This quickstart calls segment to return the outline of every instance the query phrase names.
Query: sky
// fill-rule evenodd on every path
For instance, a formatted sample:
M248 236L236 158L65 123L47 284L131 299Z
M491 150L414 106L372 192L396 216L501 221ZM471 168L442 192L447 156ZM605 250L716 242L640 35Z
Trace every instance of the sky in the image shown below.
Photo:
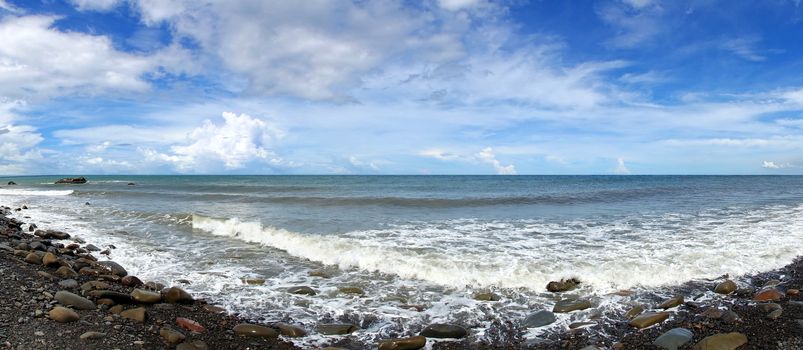
M0 174L561 174L803 174L803 10L799 0L716 1L712 0L501 0L339 1L185 0L0 0Z

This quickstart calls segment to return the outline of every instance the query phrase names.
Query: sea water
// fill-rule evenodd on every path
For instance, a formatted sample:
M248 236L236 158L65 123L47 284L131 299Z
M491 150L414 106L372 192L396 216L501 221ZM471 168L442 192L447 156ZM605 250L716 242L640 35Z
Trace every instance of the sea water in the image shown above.
M312 329L317 323L350 322L362 327L354 336L370 342L383 337L412 334L432 322L456 323L470 328L472 337L482 338L489 324L502 320L517 322L536 310L551 309L558 298L544 289L549 281L573 277L583 282L572 295L591 299L595 308L558 316L558 323L528 332L526 337L535 337L634 303L639 291L729 274L735 276L784 266L803 251L803 177L789 176L89 176L87 185L54 185L59 176L6 178L19 184L0 188L0 204L16 207L26 204L31 208L15 215L42 228L61 229L98 246L115 245L110 257L143 280L180 285L197 296L258 321L286 321ZM310 286L318 292L314 296L287 294L292 286ZM494 292L502 297L498 302L477 301L472 296L479 292ZM321 344L331 338L314 335L299 341L310 345ZM341 293L340 287L359 287L364 295ZM625 289L638 292L629 298L610 293ZM322 270L328 277L310 276Z

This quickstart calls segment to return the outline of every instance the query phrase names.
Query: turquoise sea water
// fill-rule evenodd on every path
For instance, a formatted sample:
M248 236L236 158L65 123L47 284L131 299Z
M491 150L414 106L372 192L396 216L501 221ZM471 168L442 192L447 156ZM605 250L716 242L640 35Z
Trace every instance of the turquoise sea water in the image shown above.
M365 329L357 335L368 338L408 331L432 321L456 322L473 327L476 336L481 336L483 327L495 319L518 319L534 309L549 308L554 301L543 289L548 281L572 276L584 280L581 296L593 298L597 311L625 306L630 300L617 300L607 294L618 289L643 289L730 273L737 275L782 266L803 252L803 177L791 176L87 176L89 183L82 185L53 185L58 176L6 178L19 184L0 188L1 204L16 206L27 203L32 209L20 213L41 226L68 230L92 242L118 246L111 257L141 277L169 283L188 277L193 283L187 288L240 313L267 320L287 320L309 326L328 320L357 322ZM502 301L490 304L472 300L472 293L489 290L504 296ZM320 292L314 297L288 295L287 287L307 284ZM362 297L338 293L342 286L358 286L366 291ZM581 312L563 316L553 327L590 316ZM310 277L310 270L328 270L332 278ZM266 279L264 285L244 285L242 278ZM425 312L414 311L404 304L425 305ZM534 337L548 329L531 331Z

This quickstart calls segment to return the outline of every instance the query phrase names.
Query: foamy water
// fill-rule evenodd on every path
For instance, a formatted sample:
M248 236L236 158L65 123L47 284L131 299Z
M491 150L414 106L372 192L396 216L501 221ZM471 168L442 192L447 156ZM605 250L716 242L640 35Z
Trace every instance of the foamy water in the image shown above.
M532 183L504 184L489 178L483 190L471 191L475 184L456 186L435 177L430 185L417 179L404 190L392 190L393 181L356 185L336 178L316 181L329 183L323 189L309 179L291 180L261 191L253 179L198 186L198 180L181 178L166 184L141 178L109 179L102 183L56 189L33 185L0 191L0 201L7 205L29 204L30 209L15 214L28 217L40 227L66 230L95 244L117 246L110 257L141 278L170 284L184 278L193 282L185 288L233 311L266 321L290 321L311 328L319 322L352 322L364 328L354 335L368 341L381 337L414 333L431 322L453 322L472 328L472 336L481 338L492 320L520 320L531 312L552 307L557 299L543 289L549 281L576 276L584 283L574 294L592 299L595 308L560 316L555 324L528 332L527 337L537 337L611 310L623 310L639 298L610 295L620 289L659 291L662 286L729 274L738 275L781 267L803 252L803 201L795 186L779 189L777 181L794 182L800 179L667 179L649 180L630 190L631 183L595 184L576 194L549 194L550 202L542 204L543 194L532 194L534 200L520 200L535 191ZM411 191L448 198L435 205L409 206ZM360 198L381 193L384 198L395 196L404 200L386 200L389 204L353 205ZM493 291L503 296L500 302L478 302L471 297L477 291ZM287 294L287 287L309 285L319 292L314 297ZM288 190L298 197L316 198L307 203L272 201L273 197L285 198ZM297 341L310 345L324 344L330 338L314 335ZM347 295L337 291L344 286L363 288L364 296ZM515 192L517 200L488 200L495 187L501 198ZM310 271L327 270L331 278L310 277ZM266 280L262 285L244 284L243 278ZM487 204L466 205L473 194ZM588 179L553 180L564 186ZM320 203L330 196L341 204ZM422 305L420 312L405 305ZM460 191L463 199L451 197ZM415 200L432 203L432 198Z

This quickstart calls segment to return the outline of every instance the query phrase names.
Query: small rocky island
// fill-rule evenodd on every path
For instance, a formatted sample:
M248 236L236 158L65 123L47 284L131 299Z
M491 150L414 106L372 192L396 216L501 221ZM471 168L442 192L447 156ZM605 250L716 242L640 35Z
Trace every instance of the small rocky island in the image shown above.
M56 181L55 184L83 184L87 183L87 181L85 177L81 176L82 177L72 178L63 178Z

